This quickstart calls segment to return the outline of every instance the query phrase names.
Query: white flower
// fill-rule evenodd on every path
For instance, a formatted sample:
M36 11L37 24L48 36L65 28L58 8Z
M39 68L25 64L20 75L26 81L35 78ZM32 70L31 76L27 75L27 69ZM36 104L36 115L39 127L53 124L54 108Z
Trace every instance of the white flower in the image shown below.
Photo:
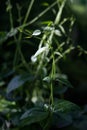
M47 47L43 47L37 50L37 51L32 57L31 55L31 60L32 62L36 62L37 60L37 56L44 52L47 52L48 48L48 45Z
M61 36L61 32L57 29L55 31L55 35L60 36Z

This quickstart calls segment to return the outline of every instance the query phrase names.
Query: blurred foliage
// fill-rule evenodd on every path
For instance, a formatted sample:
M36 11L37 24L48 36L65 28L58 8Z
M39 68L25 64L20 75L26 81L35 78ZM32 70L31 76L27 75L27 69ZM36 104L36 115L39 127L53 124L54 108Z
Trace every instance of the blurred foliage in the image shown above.
M84 16L86 19L86 14L79 14L78 10L81 10L78 4L79 3L74 3L74 0L70 1L66 0L46 0L48 1L40 0L31 0L27 1L23 0L1 0L0 3L0 66L0 130L24 130L22 129L30 130L55 130L59 129L64 130L87 130L87 99L87 49L87 39L86 35L87 31L86 29L87 25L84 21ZM75 4L77 7L77 11L71 7Z

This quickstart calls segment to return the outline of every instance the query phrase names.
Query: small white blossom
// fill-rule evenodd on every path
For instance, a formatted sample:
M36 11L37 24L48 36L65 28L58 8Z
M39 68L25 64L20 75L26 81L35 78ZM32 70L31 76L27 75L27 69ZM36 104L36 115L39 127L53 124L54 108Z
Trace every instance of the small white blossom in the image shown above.
M36 62L37 60L37 56L44 52L47 52L48 48L49 47L43 47L38 50L37 51L31 58L32 63L33 62Z

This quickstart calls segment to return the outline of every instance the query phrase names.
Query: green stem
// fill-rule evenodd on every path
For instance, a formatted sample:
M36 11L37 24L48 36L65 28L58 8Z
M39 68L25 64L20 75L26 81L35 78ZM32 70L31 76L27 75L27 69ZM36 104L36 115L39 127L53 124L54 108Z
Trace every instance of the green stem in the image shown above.
M52 8L57 4L57 1L56 1L51 5L49 5L51 6L47 8L43 11L36 17L29 22L18 27L16 28L22 28L28 26L32 24L38 20L40 18Z
M51 104L53 107L53 101L54 103L53 99L54 101L53 96L53 81L55 77L56 70L55 63L54 54L53 57L53 61L52 65L51 78L51 92L50 96L51 100Z
M25 17L23 24L25 24L26 23L28 18L30 14L30 12L32 8L33 4L35 0L31 0L31 2L30 3L26 14Z
M51 89L50 98L51 106L53 106L53 99L54 101L53 96L53 83L51 81Z
M13 22L12 13L12 9L11 5L12 7L11 2L12 1L8 0L8 4L10 5L7 6L10 6L9 12L10 20L11 29L13 29Z
M32 8L33 4L35 0L31 0L31 1L29 5L28 9L23 22L23 25L25 25L30 14L30 12ZM20 33L19 37L19 41L21 41L22 35L21 31ZM24 28L24 26L22 26L22 31Z
M19 4L15 5L17 6L18 14L18 16L19 26L21 26L21 18L22 20L21 12L21 8Z
M20 45L22 37L22 33L20 32L17 45L15 56L14 62L15 64L18 54L18 52L21 57L22 62L28 71L29 71L29 68L24 56L23 55L21 49L21 45ZM31 0L30 4L29 5L28 9L26 13L25 18L23 22L23 25L26 24L28 18L30 14L30 12L32 8L33 4L35 0ZM23 26L22 29L24 28Z
M62 12L66 2L66 0L64 0L61 5L57 14L56 18L54 22L55 25L59 24L59 23L61 19Z

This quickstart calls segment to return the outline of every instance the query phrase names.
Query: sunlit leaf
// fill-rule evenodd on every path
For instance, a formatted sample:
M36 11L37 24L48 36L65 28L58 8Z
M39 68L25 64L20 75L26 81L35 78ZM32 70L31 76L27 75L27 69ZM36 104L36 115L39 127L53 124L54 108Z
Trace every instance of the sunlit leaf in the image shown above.
M63 55L59 52L55 52L55 54L61 57L63 57Z
M53 24L53 21L44 21L42 22L41 23L41 24L48 25L49 26Z
M65 30L63 26L59 25L60 30L61 28L62 33L66 34Z
M49 6L49 4L47 2L43 2L42 5L45 6Z

